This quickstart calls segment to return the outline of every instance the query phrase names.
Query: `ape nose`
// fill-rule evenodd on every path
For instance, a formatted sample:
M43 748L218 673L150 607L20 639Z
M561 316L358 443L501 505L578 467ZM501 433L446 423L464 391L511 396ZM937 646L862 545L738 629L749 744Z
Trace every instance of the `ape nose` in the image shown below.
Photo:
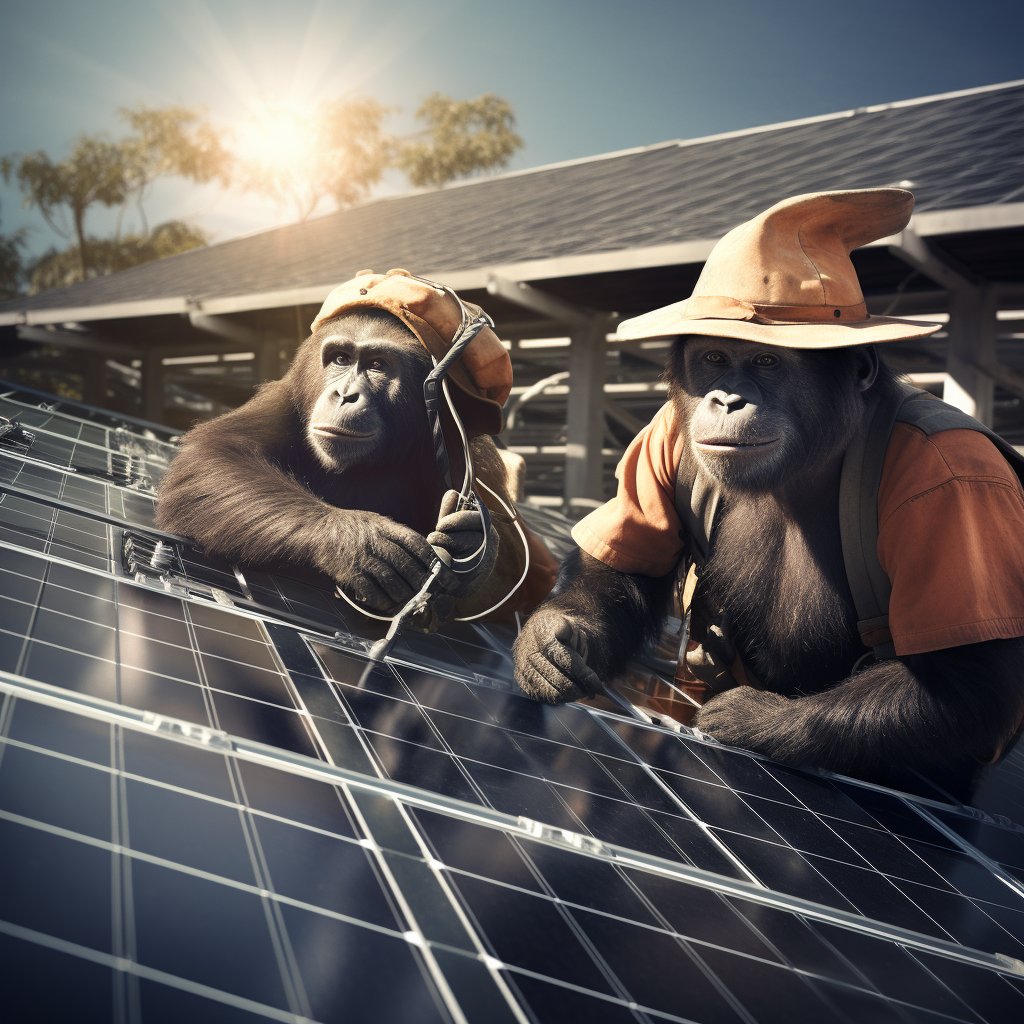
M340 394L342 404L351 404L359 401L360 395L358 391L347 391Z
M721 390L717 390L710 393L708 396L712 403L727 408L741 408L745 403L745 399L741 395L734 393L727 394Z

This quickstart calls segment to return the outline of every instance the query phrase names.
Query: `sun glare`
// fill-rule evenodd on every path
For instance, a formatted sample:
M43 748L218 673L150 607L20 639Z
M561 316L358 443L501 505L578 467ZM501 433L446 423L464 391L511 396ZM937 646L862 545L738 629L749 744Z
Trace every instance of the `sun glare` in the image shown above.
M316 143L316 132L310 115L297 110L281 107L275 107L253 111L237 131L238 154L242 159L267 171L280 173L299 170L310 162Z

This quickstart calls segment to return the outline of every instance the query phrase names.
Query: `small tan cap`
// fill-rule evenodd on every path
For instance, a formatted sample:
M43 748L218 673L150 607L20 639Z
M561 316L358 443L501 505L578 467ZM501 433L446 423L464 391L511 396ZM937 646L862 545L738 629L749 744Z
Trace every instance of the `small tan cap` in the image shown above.
M914 196L903 189L880 188L807 194L784 200L755 218L736 227L718 242L708 259L690 298L622 322L616 336L629 340L687 334L727 337L793 348L830 348L924 337L940 329L940 325L868 314L860 285L849 255L852 249L902 230L911 218Z
M340 285L331 292L311 326L313 333L325 322L343 314L369 308L382 309L394 315L409 328L435 360L440 360L447 352L463 318L458 303L448 294L401 269L393 269L383 276L368 270L360 271L355 278ZM448 371L453 384L452 399L470 436L500 433L503 423L502 408L512 388L512 368L509 355L491 328L485 327L474 338ZM474 314L480 313L480 308L466 301L465 306Z

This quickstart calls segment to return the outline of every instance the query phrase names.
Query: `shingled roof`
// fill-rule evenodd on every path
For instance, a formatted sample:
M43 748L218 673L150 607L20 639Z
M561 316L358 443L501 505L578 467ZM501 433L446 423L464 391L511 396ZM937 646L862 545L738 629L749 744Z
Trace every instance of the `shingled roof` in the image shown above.
M94 280L0 304L0 323L17 323L29 311L62 310L89 320L89 308L142 303L135 314L177 311L235 297L232 309L264 308L290 293L290 302L313 301L330 286L364 267L408 266L419 271L462 276L461 287L472 287L467 271L569 259L594 270L700 261L716 237L785 196L820 190L901 184L915 191L919 220L950 211L1000 208L992 226L1024 225L1024 80L977 89L847 111L699 139L675 141L466 182L433 191L389 197L302 223L220 243ZM651 250L649 264L626 256L638 250ZM950 230L959 230L957 218L945 218Z

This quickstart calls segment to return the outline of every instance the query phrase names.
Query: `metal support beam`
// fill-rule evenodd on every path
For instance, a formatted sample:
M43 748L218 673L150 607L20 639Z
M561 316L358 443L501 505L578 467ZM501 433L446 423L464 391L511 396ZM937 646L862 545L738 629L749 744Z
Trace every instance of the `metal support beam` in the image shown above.
M550 295L524 282L511 280L492 274L488 279L487 289L488 293L509 302L557 321L575 325L586 325L598 314L593 310L570 303Z
M188 315L190 323L194 328L227 340L239 345L257 347L263 338L262 333L238 323L225 316L211 315L192 310Z
M568 399L567 446L565 469L564 497L567 506L576 498L601 500L603 496L603 469L601 455L604 433L604 382L607 345L604 338L609 328L607 317L593 317L588 324L573 331L569 354L569 378L571 382Z
M74 331L34 326L19 325L17 329L17 336L19 340L48 345L76 349L112 357L135 358L140 354L140 350L129 345L116 342L90 331Z
M635 435L639 433L648 423L634 415L606 395L603 404L605 414Z
M996 364L996 301L990 288L971 288L953 292L950 296L950 318L947 327L948 341L947 371L953 379L944 386L943 399L973 416L990 428L993 422L993 397L994 385L992 377L979 367Z
M993 423L994 378L1019 395L1024 375L999 365L996 352L997 318L1000 292L946 254L940 254L908 227L888 247L889 251L945 289L948 295L949 321L947 327L948 349L946 370L950 377L943 388L943 399L973 416L990 428Z
M898 241L888 245L888 251L950 292L969 290L978 287L982 282L978 277L947 255L938 255L933 248L912 229L908 228L895 237Z
M152 351L146 353L143 358L142 377L142 404L141 417L156 423L164 423L164 373L160 355Z

